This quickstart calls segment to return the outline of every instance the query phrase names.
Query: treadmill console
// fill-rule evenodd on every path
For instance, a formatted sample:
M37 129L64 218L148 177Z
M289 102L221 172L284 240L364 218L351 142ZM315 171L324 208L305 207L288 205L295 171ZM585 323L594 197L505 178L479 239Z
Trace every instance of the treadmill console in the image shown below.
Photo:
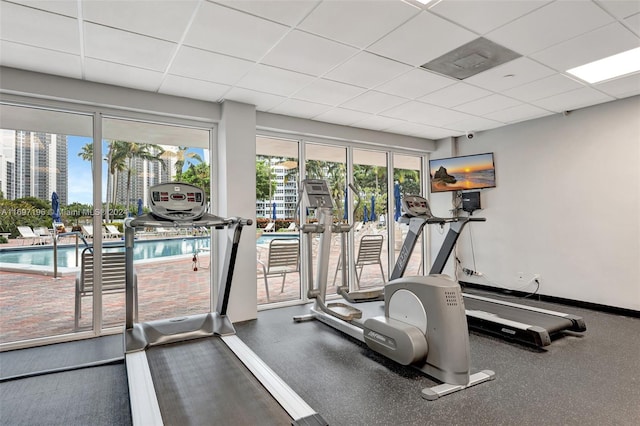
M328 186L326 181L321 179L306 179L302 181L304 193L306 194L307 206L309 208L328 208L332 209L334 207Z
M424 198L420 196L416 195L409 195L404 197L402 201L403 207L404 215L408 217L418 217L420 216L433 217L428 201Z
M193 185L179 182L171 182L156 185L149 188L151 213L158 218L175 221L189 221L196 220L202 217L206 210L206 194L202 189Z

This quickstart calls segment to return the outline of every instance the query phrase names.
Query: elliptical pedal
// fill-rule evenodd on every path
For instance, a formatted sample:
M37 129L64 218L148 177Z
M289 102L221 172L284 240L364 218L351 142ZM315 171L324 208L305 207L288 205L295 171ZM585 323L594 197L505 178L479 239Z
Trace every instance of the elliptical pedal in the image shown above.
M362 311L351 306L343 303L336 302L334 303L330 303L326 305L327 310L331 311L331 314L345 321L350 321L362 318Z

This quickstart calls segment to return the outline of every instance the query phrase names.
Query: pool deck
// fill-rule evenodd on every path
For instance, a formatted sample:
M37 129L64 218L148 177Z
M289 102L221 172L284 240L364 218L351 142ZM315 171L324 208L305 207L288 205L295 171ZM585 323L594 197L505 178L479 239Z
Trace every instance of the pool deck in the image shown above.
M75 281L76 269L72 270L55 279L50 275L28 273L24 271L0 271L0 344L33 338L65 334L74 332ZM195 265L190 254L156 262L136 262L135 266L138 279L140 321L179 316L205 312L209 310L209 262L201 255ZM280 292L282 277L269 277L270 303L300 300L300 274L296 272L287 274L284 291ZM124 322L124 293L104 294L103 319L105 326L122 326ZM379 266L370 264L363 269L360 282L361 287L378 286L382 283ZM329 269L328 295L335 294L336 287L332 284L339 256L339 243L334 243ZM85 297L82 302L82 315L79 329L89 329L91 324L91 298ZM256 266L256 288L258 305L266 304L267 300L263 277ZM10 240L11 244L0 247L14 246L22 248L22 240ZM416 271L419 261L410 263ZM341 274L337 273L336 283L340 284ZM263 249L258 251L258 256L265 256ZM381 257L386 258L386 244ZM389 271L384 266L386 279Z

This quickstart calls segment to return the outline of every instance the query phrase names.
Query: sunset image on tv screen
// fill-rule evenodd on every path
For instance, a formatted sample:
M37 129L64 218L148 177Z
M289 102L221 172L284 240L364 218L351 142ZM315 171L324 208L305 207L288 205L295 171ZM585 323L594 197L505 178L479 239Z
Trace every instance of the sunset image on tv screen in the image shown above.
M492 153L441 159L430 160L431 192L453 191L478 189L495 187L495 171Z

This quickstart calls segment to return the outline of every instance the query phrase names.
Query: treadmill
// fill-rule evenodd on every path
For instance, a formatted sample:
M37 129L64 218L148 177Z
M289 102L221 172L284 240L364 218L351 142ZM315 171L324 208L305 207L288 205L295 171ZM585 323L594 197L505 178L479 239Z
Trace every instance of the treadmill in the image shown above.
M206 196L200 188L179 181L154 186L149 189L151 212L125 221L126 293L125 355L133 425L194 424L327 425L325 421L237 337L231 321L226 313L231 289L234 267L243 226L251 224L251 220L236 218L222 218L205 212ZM133 250L136 227L167 227L210 227L232 231L232 239L228 240L225 261L221 272L219 294L215 312L143 323L135 323Z
M586 326L582 317L544 309L463 293L468 324L470 328L538 347L550 346L552 336L566 330L577 332L586 332ZM432 266L429 274L441 274L462 230L467 223L485 221L485 218L462 217L452 218L439 218L432 215L428 201L420 196L413 195L403 198L404 213L400 221L409 224L409 231L399 254L397 262L390 277L390 281L402 277L405 271L410 257L424 226L428 224L450 224L449 230Z

